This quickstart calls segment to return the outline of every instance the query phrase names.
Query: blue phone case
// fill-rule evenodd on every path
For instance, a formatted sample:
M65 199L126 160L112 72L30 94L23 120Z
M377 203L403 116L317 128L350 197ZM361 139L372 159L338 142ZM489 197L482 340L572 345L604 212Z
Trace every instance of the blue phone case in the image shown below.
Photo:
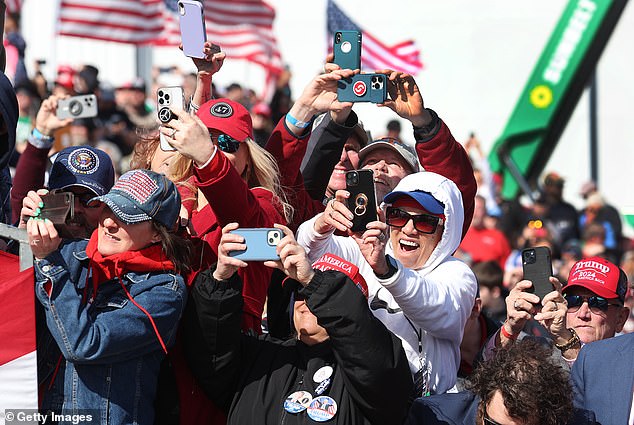
M383 103L387 98L387 77L383 74L358 74L349 78L343 79L338 81L337 97L339 102L362 102Z
M333 38L333 43L334 63L338 65L343 69L360 69L361 65L361 52L362 36L360 31L335 31Z
M244 261L259 261L278 260L280 259L276 251L277 245L284 236L282 230L274 228L239 228L230 233L243 235L247 249L243 251L231 251L229 255L240 259Z
M181 38L184 54L189 57L198 58L204 58L204 44L206 41L206 33L205 22L202 4L195 0L180 0L178 3Z

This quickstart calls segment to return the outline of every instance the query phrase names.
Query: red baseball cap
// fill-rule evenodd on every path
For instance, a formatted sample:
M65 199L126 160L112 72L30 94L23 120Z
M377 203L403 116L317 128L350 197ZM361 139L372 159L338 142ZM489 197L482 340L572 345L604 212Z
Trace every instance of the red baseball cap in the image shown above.
M248 138L253 138L252 121L249 111L241 104L226 98L212 99L200 106L197 115L209 129L217 130L243 143Z
M339 271L347 275L361 291L366 298L368 298L368 286L363 276L361 275L357 266L331 253L326 253L313 264L313 268L321 271L330 270L334 270Z
M571 287L583 287L604 298L619 298L623 303L627 289L627 276L620 268L604 258L598 257L590 257L592 258L583 259L574 264L569 274L568 283L564 288L564 292Z

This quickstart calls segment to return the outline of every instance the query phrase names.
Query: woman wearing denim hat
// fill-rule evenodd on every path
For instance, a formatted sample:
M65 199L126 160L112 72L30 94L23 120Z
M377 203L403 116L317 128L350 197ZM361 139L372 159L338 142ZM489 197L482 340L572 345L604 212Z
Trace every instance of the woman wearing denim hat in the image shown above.
M48 381L42 400L42 409L68 414L83 410L92 415L95 424L152 424L154 419L154 399L160 362L175 339L177 326L186 302L186 286L181 274L189 270L190 245L174 233L180 207L180 196L173 183L164 176L147 170L135 170L124 174L107 194L93 199L90 204L103 204L98 226L89 240L61 240L52 222L31 217L27 224L29 242L35 257L36 297L44 308L48 327L62 353L58 368Z

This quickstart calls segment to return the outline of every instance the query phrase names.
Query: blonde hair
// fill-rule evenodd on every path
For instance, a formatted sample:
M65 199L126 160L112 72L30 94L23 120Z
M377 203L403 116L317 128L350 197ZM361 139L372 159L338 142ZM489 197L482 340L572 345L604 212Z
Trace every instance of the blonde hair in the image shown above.
M291 222L293 214L293 208L288 202L280 183L279 169L275 158L267 151L250 138L246 138L245 142L249 152L249 163L245 169L242 177L246 181L249 188L260 187L268 190L273 193L283 208L284 217L289 224Z

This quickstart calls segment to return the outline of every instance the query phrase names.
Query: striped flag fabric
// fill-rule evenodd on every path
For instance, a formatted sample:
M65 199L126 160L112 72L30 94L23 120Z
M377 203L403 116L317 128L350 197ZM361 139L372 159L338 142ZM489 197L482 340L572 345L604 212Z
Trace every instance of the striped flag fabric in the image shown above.
M0 385L0 413L7 409L38 409L38 402L35 317L35 304L34 275L32 267L21 272L19 270L19 257L0 251L0 311L2 315L0 322Z
M362 32L362 52L361 56L362 66L363 70L391 69L404 72L415 75L424 67L420 59L420 52L413 40L407 40L391 46L385 44L366 30L364 30L354 22L337 6L333 0L328 0L327 7L327 27L330 39L329 46L329 51L332 51L332 34L338 30L354 30Z
M59 35L96 39L124 43L162 45L178 45L181 39L180 35L177 0L61 0L59 18ZM283 67L281 55L273 31L273 22L275 18L275 9L262 0L234 0L230 2L219 0L203 0L208 40L220 45L229 58L248 60L264 67L270 73L276 74L282 71Z

